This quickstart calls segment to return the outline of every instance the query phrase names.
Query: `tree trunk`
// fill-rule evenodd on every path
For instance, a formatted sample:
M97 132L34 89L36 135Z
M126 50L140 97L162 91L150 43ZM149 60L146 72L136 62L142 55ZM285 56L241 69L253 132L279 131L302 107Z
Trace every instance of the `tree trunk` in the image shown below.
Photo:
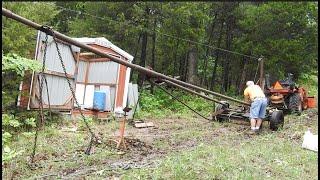
M136 49L133 60L132 61L133 64L135 64L137 59L137 55L138 49L140 42L140 40L142 35L143 34L139 33L139 37L137 43ZM130 76L130 81L133 81L132 77L133 79L133 73L136 71L131 71Z
M229 81L230 59L230 55L229 53L225 53L225 58L223 68L223 91L226 92L228 91L229 87ZM231 20L233 19L228 18L227 23L226 41L226 49L229 50L230 50L232 41L232 24Z
M193 84L197 85L198 83L198 76L197 65L198 60L196 47L192 46L188 54L188 67L187 78L187 82Z
M204 64L204 71L202 76L200 80L200 84L204 86L207 81L206 79L207 75L207 69L208 59L208 55L210 51L210 48L211 47L207 47L205 55ZM217 13L214 14L214 19L212 23L211 30L209 36L209 38L207 44L210 46L211 44L212 39L214 30L216 23L216 19Z
M242 94L243 89L244 91L245 84L245 80L247 72L247 62L246 58L243 58L244 63L243 61L243 63L241 76L239 84L238 93L238 95Z
M189 51L187 51L185 55L184 61L183 72L184 72L183 76L185 81L187 81L187 75L188 67L187 69L188 61Z
M213 90L214 84L215 86L216 72L219 60L220 50L218 49L215 50L216 54L215 58L214 67L212 72L212 76L210 90ZM220 48L221 43L223 35L222 31L224 26L223 20L221 20L220 31L219 30L220 34L217 44L217 47Z
M146 65L146 60L147 44L147 36L148 36L147 32L144 32L142 36L141 56L139 65L143 67L147 66ZM141 86L145 76L140 73L138 76L138 85Z
M177 69L178 66L177 55L179 44L179 42L181 41L177 40L176 46L174 50L175 51L174 60L173 75L177 75L180 73L176 72L178 68Z
M153 29L153 33L154 31L152 38L153 45L152 48L152 60L151 65L152 69L155 69L155 53L156 39L156 35L155 31L156 25L156 19L154 20ZM151 94L154 94L154 86L155 85L151 84Z

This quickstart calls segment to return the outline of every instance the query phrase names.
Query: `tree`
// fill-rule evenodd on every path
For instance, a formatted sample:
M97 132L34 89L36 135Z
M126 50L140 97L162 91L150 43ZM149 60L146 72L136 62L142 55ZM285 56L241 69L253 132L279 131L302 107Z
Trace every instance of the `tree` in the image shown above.
M26 26L18 22L11 19L5 18L7 17L2 16L2 45L3 45L2 49L4 53L16 53L24 57L33 58L36 44L37 31ZM15 13L27 18L40 24L45 24L50 26L54 26L52 19L60 12L56 9L54 4L49 2L3 2L2 4L4 8L8 9Z

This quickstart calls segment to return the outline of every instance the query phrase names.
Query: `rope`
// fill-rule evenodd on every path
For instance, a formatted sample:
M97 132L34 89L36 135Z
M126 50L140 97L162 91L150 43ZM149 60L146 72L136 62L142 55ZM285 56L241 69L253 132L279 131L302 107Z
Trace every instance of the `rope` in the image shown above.
M190 110L192 111L201 117L209 121L211 121L211 119L209 119L198 112L192 108L182 101L180 100L169 92L159 85L155 83L150 80L148 80L150 83L155 85L161 89L163 91L169 95L177 101L184 105L185 106Z
M212 49L215 49L226 52L247 57L254 59L259 59L259 57L252 56L241 53L234 51L232 51L218 47L215 47L210 45L195 41L189 40L190 39L181 38L171 35L159 32L160 31L154 30L153 30L141 27L134 24L133 24L127 20L125 20L125 25L128 25L138 29L143 30L150 32L158 33L158 34L172 38L177 39L191 43L200 45L205 46ZM93 15L85 12L69 9L61 6L55 5L57 7L61 9L73 12L76 12L77 14L81 14L89 16L102 20L106 20L110 22L110 21L118 23L124 23L119 21L111 19L107 19L103 17Z

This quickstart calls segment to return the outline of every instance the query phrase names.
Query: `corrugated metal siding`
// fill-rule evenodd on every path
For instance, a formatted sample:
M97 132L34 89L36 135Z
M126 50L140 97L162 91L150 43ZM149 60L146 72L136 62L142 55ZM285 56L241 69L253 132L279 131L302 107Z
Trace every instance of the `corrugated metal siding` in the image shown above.
M45 41L45 36L47 35L43 32L39 31L37 32L40 32L40 38L39 36L40 41ZM76 46L72 45L70 46L73 52L80 52L80 48ZM48 40L49 44L52 43L53 43L53 40L52 36L48 35Z
M90 65L88 77L88 82L91 83L114 83L114 85L117 81L118 71L119 64L109 61L107 62L100 62L90 63Z
M63 69L58 55L56 47L54 43L50 43L47 48L46 63L46 69L49 70L63 73ZM59 43L58 42L58 46L61 53L62 59L66 68L67 73L70 74L74 74L75 64L74 58L69 47L69 46ZM37 59L41 62L42 62L44 54L44 46L42 46L41 51L40 58Z
M51 105L62 105L70 98L71 94L67 81L65 78L55 76L47 75L46 77L48 84L49 96ZM48 104L46 87L44 84L43 93L42 91L44 104ZM72 86L74 86L74 84L71 80Z
M69 102L71 98L71 94L67 80L63 77L52 75L47 74L46 77L48 85L48 90L50 102L50 105L54 106L59 109L60 107L65 108L67 107L71 109L72 107ZM48 45L46 53L46 70L57 72L64 73L57 51L56 46L51 36L48 36ZM63 43L58 42L58 46L66 69L66 72L71 75L74 75L75 68L76 66L76 62L73 55L69 45L61 44ZM37 60L41 62L43 61L44 52L44 48L45 34L41 33L39 38L40 44L40 48L38 49ZM48 105L48 96L45 84L42 93L43 103ZM73 88L75 88L74 80L70 79ZM40 86L37 83L36 86Z
M85 80L85 73L87 68L87 64L89 63L83 61L79 61L78 68L77 80L75 81L80 82L84 82Z

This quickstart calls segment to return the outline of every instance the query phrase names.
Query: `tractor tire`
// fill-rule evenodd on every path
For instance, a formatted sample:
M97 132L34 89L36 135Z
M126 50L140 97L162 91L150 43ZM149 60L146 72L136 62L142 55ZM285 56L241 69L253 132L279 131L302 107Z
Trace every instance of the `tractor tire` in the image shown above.
M291 113L295 113L299 115L301 115L303 108L303 106L300 95L299 93L296 93L292 94L289 98L289 109Z
M284 115L282 110L276 110L278 111L273 111L270 118L270 129L273 131L279 130L278 129L283 127L284 121Z

